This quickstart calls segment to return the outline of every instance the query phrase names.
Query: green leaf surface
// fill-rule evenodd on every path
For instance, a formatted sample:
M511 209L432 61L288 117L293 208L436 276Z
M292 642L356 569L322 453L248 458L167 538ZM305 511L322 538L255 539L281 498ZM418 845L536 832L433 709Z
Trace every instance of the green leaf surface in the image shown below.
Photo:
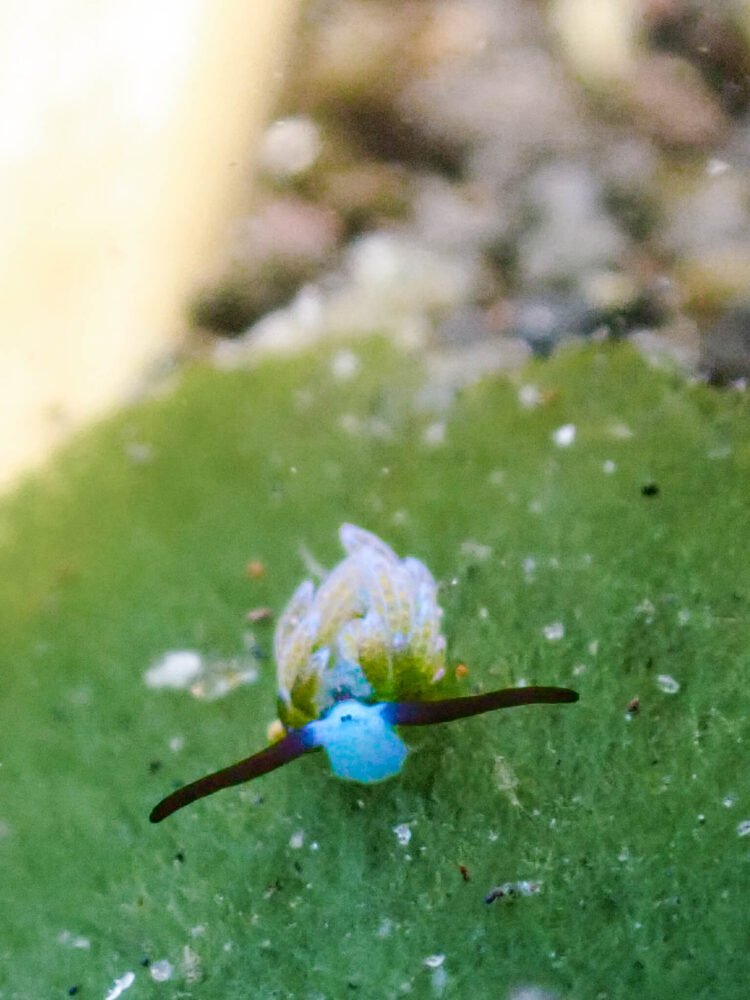
M499 998L531 984L560 998L741 997L750 983L750 839L739 834L750 813L748 770L750 413L743 393L722 393L649 369L624 345L569 351L521 373L521 381L539 387L540 405L523 408L516 381L490 380L462 394L445 416L445 441L423 433L437 418L417 405L425 377L417 362L376 342L356 345L361 368L348 382L334 377L330 349L242 373L189 368L170 395L138 405L80 438L55 464L26 483L0 507L0 649L0 999L104 997L116 977L136 973L125 998ZM171 788L261 749L276 708L271 623L246 623L247 609L269 604L278 613L306 572L302 547L327 567L339 560L337 529L343 520L359 524L427 564L440 582L450 674L462 662L470 671L452 687L464 693L525 682L574 686L582 694L579 705L524 708L406 734L412 751L400 776L379 786L355 786L333 778L322 754L310 755L246 787L226 790L152 827L147 812ZM249 629L263 654L258 680L212 702L144 685L143 673L169 649L195 649L209 659L243 656ZM523 880L540 885L531 896L484 902L492 887ZM174 969L168 982L155 982L146 964L167 959ZM575 442L560 449L551 436L564 424L575 424ZM245 572L253 558L266 567L259 579Z

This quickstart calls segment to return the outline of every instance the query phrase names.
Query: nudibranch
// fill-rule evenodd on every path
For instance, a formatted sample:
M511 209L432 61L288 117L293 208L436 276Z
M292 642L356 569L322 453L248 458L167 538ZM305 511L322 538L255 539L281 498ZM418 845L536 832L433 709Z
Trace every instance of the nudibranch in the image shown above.
M151 811L150 818L155 824L186 805L222 789L259 777L313 750L324 749L336 776L363 784L381 781L399 773L409 750L395 728L447 722L503 708L540 703L577 702L578 693L561 687L518 687L458 698L426 700L425 695L445 674L445 641L440 628L442 613L437 600L437 585L426 565L412 557L401 559L376 535L347 523L340 528L340 539L347 556L315 587L309 579L299 586L278 622L274 638L281 740L239 762L193 782L168 795Z

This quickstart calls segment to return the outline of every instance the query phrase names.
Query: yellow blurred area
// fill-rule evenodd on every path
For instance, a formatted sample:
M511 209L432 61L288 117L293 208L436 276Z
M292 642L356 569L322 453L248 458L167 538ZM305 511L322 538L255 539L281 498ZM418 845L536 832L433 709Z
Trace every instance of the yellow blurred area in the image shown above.
M108 410L137 387L146 369L174 347L184 328L184 305L197 282L217 268L219 234L250 173L254 146L275 94L297 0L14 0L2 0L0 16L0 485L5 486L84 422Z

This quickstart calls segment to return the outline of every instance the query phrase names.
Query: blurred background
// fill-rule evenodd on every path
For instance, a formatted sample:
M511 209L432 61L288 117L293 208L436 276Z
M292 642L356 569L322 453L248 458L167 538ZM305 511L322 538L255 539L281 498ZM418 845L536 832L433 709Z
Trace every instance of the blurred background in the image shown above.
M546 353L573 337L629 337L650 355L666 355L686 372L724 384L750 375L750 4L744 0L565 0L166 0L5 1L0 12L0 331L0 484L7 487L77 428L158 383L179 359L199 354L223 364L248 363L259 353L294 350L332 333L384 330L417 346L454 383Z

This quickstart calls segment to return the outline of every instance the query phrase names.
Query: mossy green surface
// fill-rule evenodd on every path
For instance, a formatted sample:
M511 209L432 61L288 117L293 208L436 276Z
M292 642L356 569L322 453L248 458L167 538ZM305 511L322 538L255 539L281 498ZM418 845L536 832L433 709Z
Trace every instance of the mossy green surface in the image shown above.
M749 818L750 413L747 399L650 371L626 346L564 353L522 375L542 391L541 405L524 410L513 383L495 379L463 394L447 415L445 443L427 446L421 434L432 420L412 403L423 377L416 365L376 343L355 348L363 363L355 378L341 382L331 374L330 351L244 373L190 368L170 396L141 405L79 439L50 470L28 482L1 506L0 998L104 997L115 977L137 973L125 1000L148 998L503 998L531 983L561 998L742 998L750 985L750 842L737 828ZM399 778L368 788L333 779L322 755L311 755L245 788L224 791L152 827L147 812L171 788L263 747L276 700L272 660L264 660L259 681L212 703L144 686L143 673L165 650L187 648L227 658L242 651L246 610L264 604L279 611L305 573L300 544L327 566L340 559L336 530L345 519L377 532L402 555L415 554L440 578L450 665L468 664L463 691L527 681L573 685L582 693L579 705L523 708L407 735L413 750ZM542 883L538 894L508 903L483 901L492 886L522 878ZM170 960L173 978L155 983L142 961ZM573 446L556 448L550 434L566 422L577 426ZM261 647L270 654L272 624L251 626ZM263 560L266 574L249 580L249 559ZM661 674L680 683L676 694L662 691ZM562 623L564 636L552 642L543 629ZM636 695L641 710L628 721L625 708ZM405 846L393 831L403 823L412 835ZM444 954L437 973L422 963Z

